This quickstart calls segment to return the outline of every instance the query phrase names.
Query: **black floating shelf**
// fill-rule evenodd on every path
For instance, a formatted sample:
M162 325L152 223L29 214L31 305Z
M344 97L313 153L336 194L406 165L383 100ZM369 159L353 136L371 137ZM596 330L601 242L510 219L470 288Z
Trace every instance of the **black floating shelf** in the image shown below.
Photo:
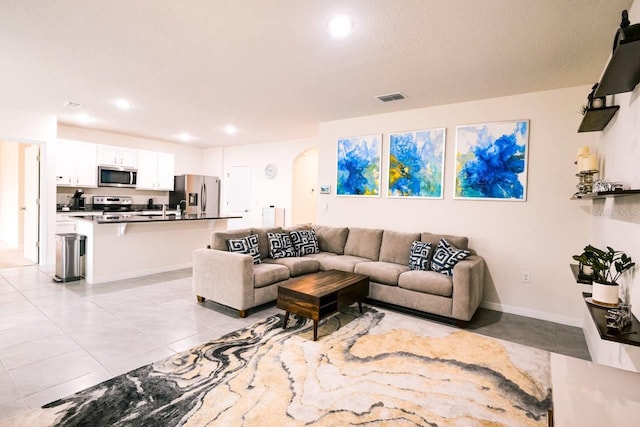
M594 96L599 97L632 91L640 81L640 40L632 40L627 42L623 41L618 45L610 59L604 71Z
M605 317L609 309L591 304L586 301L586 297L591 297L591 293L582 292L582 294L589 311L600 336L604 340L635 346L640 346L640 323L636 317L632 313L632 324L623 329L621 333L610 333L606 325L608 320Z
M602 131L620 108L619 106L612 106L596 109L591 109L586 111L582 121L578 130L578 132L585 132Z
M614 197L619 197L640 194L640 189L632 189L630 190L620 190L612 191L594 192L576 195L570 198L573 200L580 199L598 199Z
M592 285L592 279L588 277L582 277L579 272L579 265L577 264L570 264L570 267L575 279L578 284Z

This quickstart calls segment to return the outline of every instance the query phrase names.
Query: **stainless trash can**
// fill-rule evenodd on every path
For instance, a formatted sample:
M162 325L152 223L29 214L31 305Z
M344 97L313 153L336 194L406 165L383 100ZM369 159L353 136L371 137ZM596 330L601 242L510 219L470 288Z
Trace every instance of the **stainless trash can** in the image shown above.
M79 280L84 274L84 260L86 236L75 233L62 233L56 235L56 268L54 280L60 282L66 282Z

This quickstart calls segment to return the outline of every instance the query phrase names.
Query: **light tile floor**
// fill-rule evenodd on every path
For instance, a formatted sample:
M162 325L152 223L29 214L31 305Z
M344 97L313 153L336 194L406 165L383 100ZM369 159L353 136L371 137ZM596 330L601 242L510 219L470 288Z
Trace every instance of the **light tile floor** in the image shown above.
M38 266L0 269L0 421L9 419L31 408L40 406L141 366L164 358L281 312L273 304L241 320L231 311L212 303L198 304L191 292L191 270L187 269L122 281L93 285L80 281L61 284L52 281L50 273L39 270ZM589 354L580 329L509 314L480 309L466 330L589 360Z

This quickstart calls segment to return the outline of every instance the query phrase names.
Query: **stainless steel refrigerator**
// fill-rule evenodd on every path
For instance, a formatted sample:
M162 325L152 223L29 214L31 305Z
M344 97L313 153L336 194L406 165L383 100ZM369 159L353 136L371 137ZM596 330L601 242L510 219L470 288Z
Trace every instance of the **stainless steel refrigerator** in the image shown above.
M169 206L179 205L182 201L182 208L186 207L185 213L188 215L213 216L219 216L219 207L220 181L218 177L201 175L185 174L183 175L178 175L174 177L174 191L170 191L169 200Z

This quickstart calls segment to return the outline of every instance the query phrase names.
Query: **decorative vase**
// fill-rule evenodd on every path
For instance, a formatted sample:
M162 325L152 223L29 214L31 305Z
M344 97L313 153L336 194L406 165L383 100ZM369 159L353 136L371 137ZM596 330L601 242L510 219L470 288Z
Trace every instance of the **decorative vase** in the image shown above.
M619 298L619 285L616 283L603 283L595 281L594 280L592 288L592 299L594 303L607 306L616 307L618 306Z

